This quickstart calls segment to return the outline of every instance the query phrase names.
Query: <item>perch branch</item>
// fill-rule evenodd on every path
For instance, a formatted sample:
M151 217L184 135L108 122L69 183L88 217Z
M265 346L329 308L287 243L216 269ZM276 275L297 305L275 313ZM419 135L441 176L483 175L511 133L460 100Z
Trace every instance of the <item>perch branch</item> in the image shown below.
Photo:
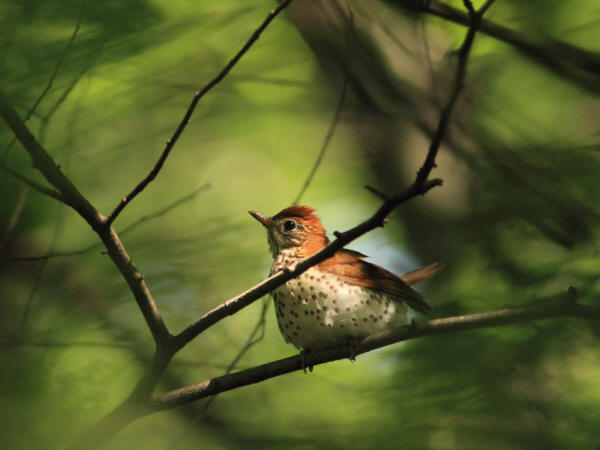
M489 312L436 319L421 323L417 323L394 330L385 331L367 337L360 342L354 352L355 356L364 353L399 342L426 336L507 325L561 317L571 317L599 321L600 317L600 309L579 304L573 298L571 289L565 298L564 292L558 299L546 299L532 306L499 310ZM203 382L180 388L164 394L153 396L150 412L167 409L182 405L223 392L258 382L294 371L301 370L308 365L313 366L350 357L350 350L346 344L304 354L304 363L300 355L293 356L245 370L207 380Z

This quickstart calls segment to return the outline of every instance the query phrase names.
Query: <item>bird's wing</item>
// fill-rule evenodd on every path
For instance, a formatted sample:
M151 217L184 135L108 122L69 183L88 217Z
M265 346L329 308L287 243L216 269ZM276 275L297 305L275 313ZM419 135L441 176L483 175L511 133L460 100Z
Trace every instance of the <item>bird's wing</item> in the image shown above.
M324 261L317 266L321 269L337 276L348 283L381 292L391 297L392 299L403 302L415 310L422 313L427 313L431 311L430 307L419 293L413 290L405 281L381 267L363 260L365 256L352 250L342 249L332 257Z

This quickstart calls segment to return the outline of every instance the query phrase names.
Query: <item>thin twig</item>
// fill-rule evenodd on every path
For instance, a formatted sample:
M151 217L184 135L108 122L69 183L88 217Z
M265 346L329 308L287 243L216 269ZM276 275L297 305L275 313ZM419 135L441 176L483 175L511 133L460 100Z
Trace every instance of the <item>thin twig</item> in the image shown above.
M79 19L63 53L56 64L48 82L34 103L27 112L23 120L25 123L34 114L37 108L51 88L63 63L71 49L80 28L81 19ZM5 161L8 154L17 139L16 135L6 148L0 160L0 167L6 172L17 179L41 193L56 199L64 203L64 200L59 192L46 187L13 170L6 166ZM10 220L15 226L23 205L17 202L17 207L14 211L19 213ZM8 235L5 231L0 248L1 249L7 238Z
M253 346L262 340L264 336L266 314L270 301L266 300L262 306L258 321L249 335L245 343L230 363L225 368L223 375L228 375L237 367L238 363L248 351ZM193 420L193 424L199 423L201 419L205 416L208 410L217 397L216 395L210 397L203 405L198 415ZM174 449L178 448L182 439L188 434L189 430L185 430L176 437L170 444L168 449Z
M67 99L75 87L92 66L99 57L104 47L105 43L108 38L108 34L107 33L93 51L87 62L75 76L64 90L61 95L52 106L49 110L42 118L43 121L47 121L62 105Z
M326 135L323 141L321 148L313 166L300 191L292 204L298 204L300 200L306 191L319 167L328 147L337 126L346 96L348 81L348 77L345 77L340 95L335 112Z
M140 225L146 222L164 215L182 204L195 198L198 194L207 190L210 188L210 183L206 183L196 189L192 192L180 198L163 208L155 212L142 217L132 223L118 233L122 236L132 231ZM80 249L60 252L52 252L44 255L32 256L21 256L11 257L10 260L14 261L33 262L56 257L69 257L84 254L98 248L102 247L102 243L100 241Z
M75 28L70 38L64 51L56 64L49 80L39 96L32 106L30 107L23 120L25 123L33 115L39 105L51 88L57 76L59 70L71 49L80 28L81 22L81 18L79 18ZM17 140L16 135L11 141L5 150L1 159L0 160L0 165L3 166L6 157L12 147Z
M63 203L66 203L61 193L53 189L47 187L15 171L8 167L4 166L1 168L7 173L13 177L17 179L26 185L41 193L57 200Z
M466 69L470 52L479 26L481 22L483 12L489 7L493 1L487 1L482 12L474 10L470 0L462 0L469 12L471 22L464 40L458 52L458 60L455 78L453 88L446 104L441 112L437 128L431 141L427 155L424 163L417 173L415 184L419 185L427 180L431 172L435 166L435 159L449 123L452 112L464 84L466 73Z
M480 31L489 36L511 45L518 51L529 57L533 62L549 69L554 73L570 81L578 84L589 91L596 93L600 93L600 84L597 79L600 72L600 54L557 40L547 40L542 44L532 36L528 36L518 31L503 26L489 20L482 20ZM400 7L415 11L433 15L442 19L470 27L471 21L469 14L452 6L433 0L426 1L420 0L395 0L396 4ZM484 13L494 1L487 1L479 11Z
M264 332L266 315L270 302L267 298L263 303L258 320L243 346L235 357L228 366L224 374L225 375L229 374L236 367L238 363L253 345L261 341L264 336ZM202 413L206 413L216 397L217 396L212 396L203 406Z
M48 182L56 188L64 197L66 203L70 206L82 217L99 236L104 244L110 257L127 283L143 315L147 325L158 348L168 342L170 338L170 334L142 274L133 263L119 236L112 227L106 225L106 218L102 215L64 174L52 158L36 139L8 101L2 92L0 92L0 114L8 125L19 139L25 149L29 154L35 167L41 172Z
M64 202L74 209L95 229L105 220L99 213L62 172L60 168L44 148L40 144L33 135L27 126L20 118L2 91L0 93L0 115L12 130L30 156L34 165L44 176L49 183L60 192Z
M30 187L27 185L22 185L16 202L15 207L8 222L8 224L2 235L0 239L0 256L4 248L9 239L10 235L15 228L18 222L20 216L25 204L28 195L30 191Z
M17 331L18 334L22 336L25 332L33 301L42 282L44 273L49 260L46 259L41 262L37 268L37 271L34 278L30 293L26 301L22 316L20 325ZM64 216L63 212L66 211L62 208L58 208L58 217L52 235L49 246L49 252L53 251L61 231Z
M157 176L178 139L186 127L200 99L210 90L225 78L225 77L257 40L270 23L292 0L284 0L278 7L271 11L264 21L254 32L249 39L238 52L220 72L217 76L213 79L200 91L196 92L187 110L178 126L166 145L160 157L151 171L129 194L122 198L120 202L107 218L107 224L110 225L125 207L134 198Z
M373 187L369 185L365 185L364 188L378 197L382 200L384 201L388 201L389 200L389 196L380 191Z

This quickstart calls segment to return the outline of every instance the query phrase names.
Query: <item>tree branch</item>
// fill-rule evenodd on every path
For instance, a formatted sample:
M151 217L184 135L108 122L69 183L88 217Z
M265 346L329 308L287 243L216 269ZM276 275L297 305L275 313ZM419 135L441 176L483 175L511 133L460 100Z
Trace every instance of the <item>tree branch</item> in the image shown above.
M354 350L355 356L364 353L399 342L426 336L535 321L561 317L570 317L599 321L600 317L600 308L584 306L574 301L571 289L565 298L565 294L541 301L532 306L499 310L489 312L436 319L374 334L363 339ZM154 395L149 412L172 408L243 386L259 382L294 371L301 370L308 365L313 366L350 357L350 351L347 345L341 345L304 354L304 360L298 355L227 375L214 378L160 395Z
M29 109L24 119L24 122L28 121L30 117L34 114L37 108L51 88L66 57L70 51L79 31L81 23L81 18L79 18L75 28L71 36L63 53L57 62L51 75L46 85L34 103ZM17 141L17 137L15 136L6 148L0 160L0 166L4 167L4 163L5 159L13 145Z
M146 222L166 214L175 208L188 201L194 198L200 193L210 188L210 183L206 183L188 194L178 199L159 210L141 217L118 232L122 236L136 228L140 225ZM75 250L65 251L50 252L43 255L33 256L17 256L9 258L12 261L33 262L58 257L67 257L81 255L102 246L102 242L96 242L86 247Z
M214 79L213 79L200 91L196 92L184 116L172 136L167 142L165 147L160 157L151 171L127 196L123 197L119 203L107 218L107 223L111 224L125 207L140 193L144 190L149 183L153 181L158 174L178 139L186 127L200 99L209 91L225 78L225 77L257 40L270 23L292 0L285 0L276 8L270 12L263 22L254 32L246 43Z
M600 84L597 79L600 72L600 54L580 48L559 40L545 40L543 44L539 43L532 37L483 18L480 27L480 31L489 36L511 45L522 53L528 56L535 62L549 69L567 80L576 82L589 91L596 93L600 92ZM471 19L469 15L457 8L434 0L425 1L419 0L387 0L389 2L406 9L432 15L448 21L467 26L471 25ZM484 13L491 2L487 2L479 11ZM584 72L586 76L576 70Z
M420 184L426 181L435 166L435 159L449 123L451 115L461 90L464 86L467 65L470 52L484 13L495 0L489 0L481 7L479 11L475 11L470 0L463 0L465 6L469 12L470 24L463 42L458 52L458 61L453 88L446 104L440 113L440 117L437 128L432 138L426 158L424 163L417 173L415 184Z
M170 335L141 273L134 265L115 230L107 224L106 220L78 190L66 176L61 172L60 168L46 151L37 141L6 99L2 92L0 92L0 114L12 130L30 156L34 166L39 170L49 183L55 187L62 195L66 204L72 207L92 228L99 236L104 244L109 255L123 276L133 294L151 332L157 347L163 346L168 342Z
M4 163L0 161L0 167L7 173L38 192L48 196L66 204L66 202L61 193L53 189L47 187L41 184L36 182L4 165Z
M79 213L90 225L95 231L102 224L103 218L100 214L78 190L66 176L61 172L60 168L46 151L37 141L25 124L19 117L2 92L0 90L0 114L31 157L34 166L41 172L48 182L60 192L65 202Z

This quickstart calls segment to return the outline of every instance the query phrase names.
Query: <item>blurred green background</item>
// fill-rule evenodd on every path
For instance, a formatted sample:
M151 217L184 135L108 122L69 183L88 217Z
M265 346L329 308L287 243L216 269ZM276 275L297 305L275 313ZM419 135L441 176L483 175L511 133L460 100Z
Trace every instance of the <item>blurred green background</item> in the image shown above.
M115 221L117 232L185 197L181 204L128 230L122 238L137 267L142 271L171 331L178 332L205 312L265 278L271 262L263 229L245 212L250 209L272 214L293 203L315 162L346 82L348 87L337 129L302 202L316 208L329 232L347 229L370 216L381 202L362 187L368 183L389 194L403 191L422 162L454 75L455 53L467 29L410 7L412 1L295 1L270 27L225 80L204 97L160 175ZM577 286L583 303L597 306L600 289L599 218L600 4L595 0L496 2L485 16L523 41L477 35L464 88L434 172L445 184L393 212L389 224L350 245L398 274L432 261L445 261L450 268L422 288L437 317L520 306ZM319 366L312 374L294 373L220 395L207 409L202 402L140 419L101 446L105 449L277 448L588 449L600 446L600 327L589 320L556 320L417 339L345 361ZM53 83L27 124L86 197L105 215L151 169L195 92L217 74L277 3L260 1L144 1L114 2L6 0L0 4L0 65L2 88L23 118L52 79ZM119 273L100 249L32 261L19 258L82 250L96 243L96 236L74 212L0 172L0 432L4 449L60 448L122 401L129 393L150 359L154 346L141 314ZM174 358L158 390L163 391L220 375L243 347L261 316L262 300L205 332ZM263 337L246 352L236 368L250 367L296 353L280 336L269 304ZM5 123L0 124L0 148L5 166L42 182L19 143L6 152L13 138ZM449 3L463 12L462 1Z

